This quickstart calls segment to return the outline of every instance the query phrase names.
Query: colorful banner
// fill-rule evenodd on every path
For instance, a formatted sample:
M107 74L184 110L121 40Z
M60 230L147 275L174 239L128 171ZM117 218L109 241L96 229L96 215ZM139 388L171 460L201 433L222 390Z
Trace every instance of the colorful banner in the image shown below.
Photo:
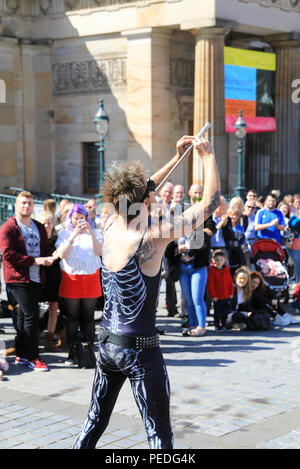
M276 55L272 53L267 53L234 48L228 47L224 47L224 54L225 103L226 132L235 132L234 125L238 117L240 108L243 112L243 117L247 124L247 133L256 132L276 131L275 110L274 84L276 65Z

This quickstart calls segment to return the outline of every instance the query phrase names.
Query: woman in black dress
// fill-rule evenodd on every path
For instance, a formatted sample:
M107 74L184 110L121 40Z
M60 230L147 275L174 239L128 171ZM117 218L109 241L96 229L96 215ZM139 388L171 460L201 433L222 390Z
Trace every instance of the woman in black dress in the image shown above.
M55 332L57 323L58 309L58 304L59 298L58 294L61 277L61 271L59 263L60 259L58 259L51 265L53 266L45 268L46 274L46 281L43 288L42 293L41 301L49 303L49 315L48 319L47 332L45 336L45 350L51 352L58 351L58 347L54 343ZM55 245L57 238L57 234L55 230L55 218L51 212L42 212L40 216L40 222L44 225L47 232L49 242L51 249L51 254L56 250Z

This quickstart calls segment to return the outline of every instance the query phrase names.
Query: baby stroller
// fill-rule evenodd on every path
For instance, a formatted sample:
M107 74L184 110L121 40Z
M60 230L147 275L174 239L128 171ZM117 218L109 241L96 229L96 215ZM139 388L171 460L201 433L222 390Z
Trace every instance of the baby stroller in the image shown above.
M262 274L265 283L273 292L277 299L284 297L288 302L289 294L289 287L288 285L289 281L288 268L286 262L286 255L283 248L277 241L270 239L262 239L254 242L251 249L252 259L256 269L258 271Z

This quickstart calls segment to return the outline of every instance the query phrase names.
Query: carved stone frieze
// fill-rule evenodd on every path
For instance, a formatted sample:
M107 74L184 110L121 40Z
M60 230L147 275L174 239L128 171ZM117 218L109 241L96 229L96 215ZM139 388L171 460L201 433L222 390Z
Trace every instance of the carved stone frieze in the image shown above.
M284 11L292 12L296 12L300 13L300 0L239 0L240 2L245 3L256 3L264 7L276 8L280 9Z
M179 88L189 89L194 89L194 77L195 69L194 59L190 58L178 57L170 57L169 67L170 71L170 85Z
M71 11L74 7L78 7L79 0L65 0L66 8L66 10L71 9Z
M112 87L127 86L126 63L126 58L113 58L98 60L92 60L65 62L57 62L52 65L52 73L53 93L56 95L72 93L87 93L96 92L100 90L108 90Z
M20 4L19 5L19 0L7 0L6 7L6 9L9 14L13 14L17 12L19 8Z
M52 0L39 0L39 7L41 12L46 15L52 12Z

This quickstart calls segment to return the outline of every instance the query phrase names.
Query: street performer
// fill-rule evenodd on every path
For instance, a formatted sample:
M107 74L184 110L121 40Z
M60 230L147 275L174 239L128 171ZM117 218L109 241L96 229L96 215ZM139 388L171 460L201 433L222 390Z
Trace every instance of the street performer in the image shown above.
M155 315L160 278L161 263L167 244L183 235L187 235L198 227L212 214L219 204L220 194L220 182L213 147L209 141L191 136L184 136L177 143L175 156L146 182L143 167L138 163L132 163L122 166L115 166L106 175L102 190L102 201L114 207L115 213L108 218L103 232L102 269L102 283L105 301L99 336L99 351L92 392L92 398L88 415L73 445L73 449L86 449L95 448L98 440L106 429L119 393L126 379L130 379L132 390L146 430L149 447L153 449L173 449L173 436L169 413L170 392L168 376L155 327ZM202 160L205 178L203 196L201 202L195 204L181 214L165 217L156 208L154 193L155 187L163 180L178 161L187 147L192 145ZM124 199L128 206L127 212L123 211Z

